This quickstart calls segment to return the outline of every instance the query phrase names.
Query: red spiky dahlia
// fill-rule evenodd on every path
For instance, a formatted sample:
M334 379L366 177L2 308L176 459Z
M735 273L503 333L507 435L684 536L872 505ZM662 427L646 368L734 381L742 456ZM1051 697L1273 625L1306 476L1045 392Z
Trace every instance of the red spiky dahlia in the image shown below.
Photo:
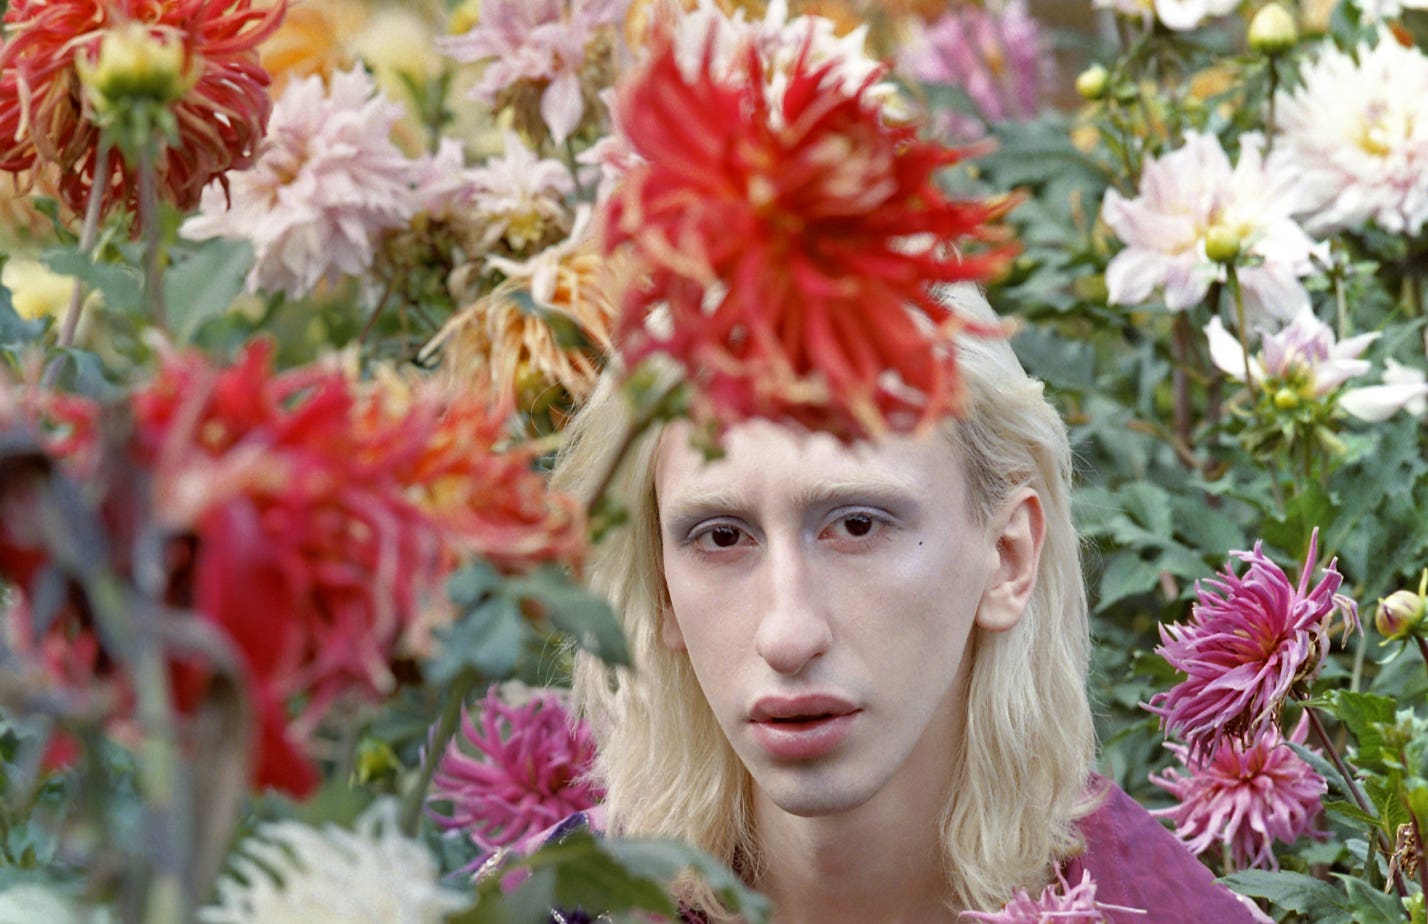
M160 194L184 211L196 206L202 187L231 169L249 166L269 116L268 73L259 65L257 45L277 28L287 3L283 0L255 9L251 0L11 0L4 16L4 41L0 46L0 169L16 174L47 163L60 168L56 194L70 210L82 214L96 177L107 170L110 180L102 205L104 214L135 196L136 179L117 151L109 151L101 165L100 134L81 86L77 62L94 63L106 33L138 22L163 41L181 43L189 88L173 106L179 140L162 153L156 166Z
M673 45L662 50L618 92L615 117L634 152L643 158L611 197L605 227L607 248L628 247L644 271L644 283L631 289L623 306L620 349L631 364L658 350L675 357L698 387L703 412L725 425L750 417L786 418L849 438L891 430L907 431L960 409L963 398L954 349L957 335L999 336L1001 328L967 320L941 303L929 288L935 283L988 278L1009 258L1006 245L970 256L953 247L998 237L987 225L1007 204L952 199L939 188L934 176L966 153L917 139L915 125L893 123L871 90L881 71L848 90L833 61L815 63L805 42L780 80L767 80L766 63L752 44L727 67L714 65L712 38L695 73L687 74ZM647 324L651 309L667 304L669 325Z

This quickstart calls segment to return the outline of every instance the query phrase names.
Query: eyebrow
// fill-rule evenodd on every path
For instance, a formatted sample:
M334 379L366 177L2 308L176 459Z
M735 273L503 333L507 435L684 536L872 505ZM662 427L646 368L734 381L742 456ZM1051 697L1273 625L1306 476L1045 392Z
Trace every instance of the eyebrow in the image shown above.
M918 486L905 478L874 476L821 482L801 487L793 498L796 509L804 509L858 501L899 508L903 515L910 515L917 507ZM694 491L659 509L661 524L672 534L677 535L710 516L720 515L745 516L750 505L738 494L722 488L713 488L706 491Z

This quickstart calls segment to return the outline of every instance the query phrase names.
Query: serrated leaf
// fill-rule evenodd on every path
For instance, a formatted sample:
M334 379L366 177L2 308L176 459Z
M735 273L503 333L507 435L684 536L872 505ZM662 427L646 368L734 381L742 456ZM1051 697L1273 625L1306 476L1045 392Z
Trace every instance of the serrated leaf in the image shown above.
M1343 882L1355 924L1401 924L1404 920L1404 910L1399 896L1394 893L1386 893L1355 877L1335 872L1334 876Z
M1353 919L1347 896L1333 885L1305 874L1291 871L1273 871L1253 869L1235 872L1218 880L1238 893L1252 897L1266 899L1277 908L1309 915L1318 924L1352 924Z
M1101 612L1123 599L1154 590L1158 583L1160 570L1155 563L1142 560L1136 553L1127 551L1116 553L1110 556L1101 577L1096 611Z

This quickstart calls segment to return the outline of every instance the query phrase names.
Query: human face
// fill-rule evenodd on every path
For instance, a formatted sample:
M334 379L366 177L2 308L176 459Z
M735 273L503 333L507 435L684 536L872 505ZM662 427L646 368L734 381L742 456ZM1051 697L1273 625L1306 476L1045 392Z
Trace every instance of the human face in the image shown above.
M845 446L830 437L756 420L733 428L724 437L725 456L707 465L679 426L666 433L659 448L655 479L669 608L661 625L665 644L686 654L718 722L762 795L796 816L830 815L854 809L893 786L918 795L924 808L943 792L963 724L968 640L975 624L996 631L1016 624L1031 590L1041 533L1040 507L1027 488L984 524L972 515L959 453L940 432Z

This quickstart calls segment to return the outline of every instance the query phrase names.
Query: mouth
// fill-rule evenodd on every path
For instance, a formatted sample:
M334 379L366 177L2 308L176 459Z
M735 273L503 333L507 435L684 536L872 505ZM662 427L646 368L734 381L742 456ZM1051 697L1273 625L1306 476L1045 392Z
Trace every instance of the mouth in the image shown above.
M836 750L850 732L861 708L838 697L826 696L806 696L793 698L769 697L759 700L749 714L755 740L777 761L792 762L812 760L829 754Z

